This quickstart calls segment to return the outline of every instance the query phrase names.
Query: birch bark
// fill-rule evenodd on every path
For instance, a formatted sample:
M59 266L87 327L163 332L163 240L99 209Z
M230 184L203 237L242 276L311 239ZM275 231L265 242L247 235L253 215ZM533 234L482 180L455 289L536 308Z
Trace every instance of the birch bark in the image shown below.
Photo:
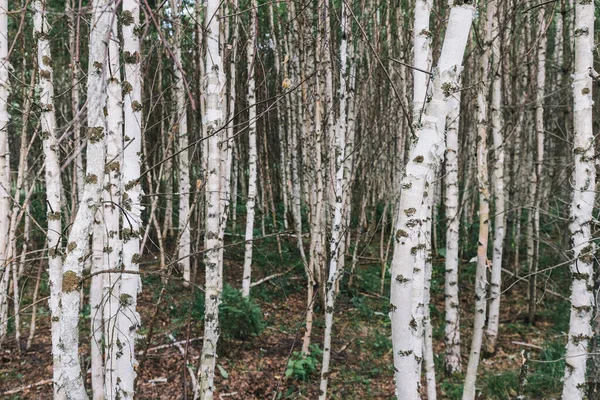
M87 399L79 358L79 333L80 285L82 273L82 261L87 257L88 241L95 213L101 206L101 196L104 178L106 121L103 110L106 102L105 84L107 53L106 39L110 37L110 29L111 15L108 0L92 1L92 15L89 50L88 91L88 142L86 152L87 164L83 196L68 239L66 257L63 265L62 282L62 290L59 302L60 312L60 362L61 368L59 386L59 395L63 395L70 399Z
M537 18L538 39L537 42L537 63L535 107L535 130L536 158L532 184L532 192L534 203L532 208L533 252L531 263L529 285L529 314L528 318L530 323L534 323L537 306L537 274L539 258L540 226L540 209L542 193L542 175L544 156L544 104L545 92L546 70L545 64L546 60L546 46L547 42L545 13L543 8L538 11Z
M182 8L182 0L170 0L173 17L174 37L173 39L174 47L173 51L174 55L174 95L176 99L176 124L178 131L178 183L179 205L178 227L179 231L178 239L178 263L181 267L183 271L184 284L188 284L191 276L190 261L191 248L190 217L190 172L188 142L189 144L187 118L186 95L183 72L181 68L182 64L181 45L182 47L182 20L181 16Z
M220 2L216 0L208 0L205 15L206 40L205 69L206 73L204 94L206 106L206 111L203 122L204 136L207 142L207 178L205 187L206 193L205 246L206 251L204 259L206 275L205 290L205 318L204 335L199 374L200 378L200 395L202 400L212 400L214 389L214 372L217 356L216 352L219 335L219 312L220 296L222 288L222 277L220 268L222 264L222 235L220 235L221 219L221 189L221 158L220 143L223 137L221 130L223 125L224 95L225 78L220 45Z
M433 0L416 0L414 12L413 39L414 46L413 55L413 124L419 124L423 113L428 93L428 89L430 77L425 71L430 71L432 62L432 57L431 44L432 34L429 29L429 23Z
M107 10L111 17L111 31L108 47L108 69L106 89L107 94L106 107L107 132L106 139L106 160L104 182L104 204L103 211L104 225L102 230L105 236L104 243L102 268L113 271L121 267L122 242L119 236L120 229L121 201L121 175L123 140L122 90L127 88L121 84L120 45L118 30L118 21L116 17L117 5L114 1ZM107 400L117 399L121 397L118 389L120 378L117 364L122 352L125 332L118 330L117 322L120 305L120 274L110 272L105 274L103 284L104 302L103 307L105 338L105 386L104 395Z
M245 249L243 270L242 293L243 297L248 297L250 292L253 240L253 236L257 187L257 146L256 139L257 131L255 76L255 58L257 30L257 5L256 0L252 0L250 6L250 18L249 37L247 43L248 80L247 81L248 90L247 95L249 122L248 125L248 137L249 141L248 156L249 181L248 184L248 194L246 206L247 212L245 238Z
M445 371L448 376L460 372L462 368L460 346L460 308L458 282L460 222L459 211L458 170L458 139L461 92L459 91L449 98L447 102L449 108L446 129L446 148L445 206L447 226L446 235L445 280Z
M142 86L140 64L140 40L138 32L140 28L140 6L137 0L123 0L123 10L121 15L123 42L124 80L124 126L126 134L124 141L122 178L123 184L122 198L124 214L122 237L123 241L122 258L124 272L121 277L121 287L119 299L120 311L118 315L118 330L123 333L122 352L116 363L119 376L119 393L122 399L133 399L137 362L135 356L135 341L138 337L137 331L141 324L140 317L137 311L137 295L141 290L141 280L138 274L140 259L140 232L142 224L141 213L143 209L141 205L142 190L140 180L141 163L140 159L142 135L142 109L141 98Z
M440 164L444 151L443 131L446 118L446 100L453 93L461 67L474 11L473 5L466 3L452 7L440 58L435 75L432 100L427 106L418 131L418 137L414 138L404 176L401 183L402 189L395 227L395 242L391 273L392 277L390 314L392 325L392 336L396 390L396 396L400 399L419 399L419 360L415 358L416 330L416 321L408 304L412 304L413 288L417 283L413 281L413 267L425 253L420 250L420 236L425 194L429 183Z
M339 117L335 127L334 142L330 149L331 157L335 157L334 195L335 202L331 229L330 250L330 259L327 284L326 285L325 312L325 328L319 399L325 400L327 396L327 391L331 350L331 340L335 302L340 275L342 260L344 256L344 245L346 238L347 226L344 207L347 196L347 181L345 160L346 156L347 112L346 86L347 76L348 49L347 36L350 29L347 6L345 2L341 4L341 19L342 39L340 45Z
M52 58L48 34L50 27L46 18L46 0L36 0L33 5L35 10L34 19L34 37L37 37L37 57L40 92L41 125L45 163L46 198L48 206L47 214L48 226L47 234L48 258L48 269L50 292L49 303L51 314L54 395L58 398L58 383L61 369L59 365L59 350L60 327L58 320L59 314L58 301L60 289L62 285L62 261L61 234L62 230L61 217L61 190L60 169L56 133L56 124L53 99L54 95Z
M11 88L10 89L9 72L10 66L8 58L8 0L0 0L0 344L5 338L7 333L8 313L8 284L10 271L9 262L7 258L8 244L8 236L10 216L10 175L8 129L9 118L8 107L8 98Z
M571 208L570 228L573 248L573 261L571 267L573 279L571 299L570 325L567 345L563 393L563 399L568 400L583 399L585 394L588 343L592 336L591 320L594 304L593 289L593 272L595 245L592 239L593 209L595 202L595 187L596 175L594 153L592 81L590 74L593 68L594 33L594 2L577 1L575 5L575 21L573 32L575 43L575 72L573 76L573 99L574 147L573 151L574 165L573 180L574 184Z
M487 95L489 91L488 81L490 74L490 45L492 41L492 20L496 13L497 4L495 0L487 3L486 17L481 22L482 26L483 50L479 58L481 73L477 96L477 179L479 195L479 231L477 251L477 262L475 282L475 310L473 334L463 393L463 400L473 400L475 396L475 385L482 344L484 327L486 318L487 296L487 275L488 263L487 252L489 232L489 204L490 200L488 176L487 154L488 112Z
M492 264L490 282L490 302L486 333L486 350L490 353L495 352L499 324L500 302L502 278L502 259L505 234L505 201L504 174L505 147L502 131L503 122L501 112L502 90L502 62L500 50L500 38L499 27L502 7L497 9L497 15L493 16L491 27L492 41L491 45L493 64L492 91L490 113L495 159L492 178L494 201L494 224Z

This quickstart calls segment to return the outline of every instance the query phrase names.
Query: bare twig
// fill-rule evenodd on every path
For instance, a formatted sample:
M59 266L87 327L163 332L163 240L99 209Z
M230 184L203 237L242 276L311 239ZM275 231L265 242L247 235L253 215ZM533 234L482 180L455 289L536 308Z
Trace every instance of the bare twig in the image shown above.
M51 384L52 384L53 380L51 379L46 379L33 384L27 385L1 393L2 396L14 394L27 390L40 386Z

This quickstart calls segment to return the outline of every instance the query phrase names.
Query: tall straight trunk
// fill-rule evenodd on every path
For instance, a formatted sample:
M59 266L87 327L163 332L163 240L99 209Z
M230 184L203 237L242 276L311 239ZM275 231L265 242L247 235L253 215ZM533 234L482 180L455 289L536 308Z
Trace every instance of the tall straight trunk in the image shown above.
M277 120L278 124L277 129L279 144L279 169L281 176L281 192L284 211L283 216L283 224L284 230L288 230L288 225L289 195L290 191L289 178L290 169L287 160L285 127L284 120L284 113L281 107L277 103ZM281 77L280 50L278 46L278 36L280 36L280 30L275 30L274 19L274 8L272 2L269 5L269 26L270 30L276 75L276 82L283 82ZM283 100L284 104L289 104L289 98L287 95ZM289 125L287 129L293 129ZM285 107L288 112L289 108Z
M235 232L235 228L237 209L237 187L239 166L238 155L233 153L236 149L234 137L234 123L236 95L236 65L238 49L237 45L239 25L237 16L238 10L238 0L231 0L230 11L232 15L230 24L231 26L231 37L229 42L232 47L230 55L229 97L228 102L227 148L229 159L229 172L231 175L231 181L227 184L231 189L230 201L231 209L232 231ZM235 168L233 165L235 160Z
M8 247L8 236L10 216L10 172L9 153L8 130L9 117L8 108L8 98L11 88L10 89L9 72L10 66L8 58L8 0L0 0L0 344L5 338L7 333L8 315L8 284L10 271L9 262L7 255Z
M49 40L47 35L50 29L46 16L46 0L36 0L33 5L35 10L34 19L34 37L37 37L37 57L40 91L41 125L45 163L45 176L48 226L47 235L48 257L48 270L50 293L49 305L51 314L54 395L58 399L58 383L60 375L59 357L60 327L58 319L59 315L58 301L62 283L62 261L61 234L62 230L61 217L61 189L60 168L56 132L56 124L53 101L54 92L52 58Z
M74 214L77 205L76 201L80 201L84 184L83 163L81 137L81 125L79 113L80 89L80 81L79 38L79 28L80 18L78 13L76 17L75 5L78 0L70 0L69 25L69 49L72 57L71 66L71 104L73 120L73 139L75 143L75 162L73 170L73 179L76 184L77 192L77 196L73 195L74 202L71 210ZM78 9L77 13L81 10Z
M532 207L533 216L532 220L533 226L533 256L531 260L530 276L529 281L529 309L528 317L529 323L534 323L537 306L537 274L539 259L540 225L540 209L542 193L542 175L544 156L544 105L546 73L546 46L547 42L545 13L543 8L538 10L537 27L538 31L537 52L537 63L535 108L536 158L535 166L533 176L534 181L532 185L534 203Z
M204 335L199 372L200 384L200 395L202 400L212 400L214 389L214 373L216 362L216 353L219 336L219 312L220 296L222 289L222 262L223 252L222 248L223 238L220 231L222 220L227 217L221 214L221 159L220 144L223 140L222 128L224 115L224 87L226 82L220 48L220 2L216 0L207 0L205 13L206 43L205 65L206 77L204 92L206 101L206 110L203 123L203 136L207 142L207 175L205 188L206 204L205 227L205 253L204 257L205 271L205 314Z
M335 157L334 195L335 199L333 217L331 225L330 258L325 303L325 328L319 399L325 400L327 396L327 391L331 350L331 341L335 300L337 295L338 281L341 275L341 261L344 257L346 234L348 225L344 208L347 197L348 183L349 176L345 176L346 170L345 160L346 156L347 112L346 85L347 79L348 45L346 38L351 28L349 21L347 5L344 1L341 6L341 19L342 39L340 45L339 116L335 128L335 140L329 151L331 158ZM326 0L325 8L330 4Z
M479 230L477 252L477 262L475 282L475 303L474 326L462 400L473 400L475 396L475 385L480 357L483 338L483 332L486 318L487 298L487 277L488 261L487 254L489 231L489 205L490 201L487 158L488 112L488 103L487 96L489 92L488 82L490 74L490 45L492 41L492 21L496 13L498 3L494 0L487 3L486 17L481 22L484 47L479 58L479 66L481 73L477 96L477 178L479 197Z
M595 202L595 183L596 179L594 153L593 108L592 91L593 83L590 73L593 69L594 29L594 3L577 1L575 5L575 21L573 33L575 41L575 72L573 76L573 97L574 149L573 196L571 206L570 228L573 247L573 260L571 270L573 278L569 332L565 358L565 369L563 393L563 400L583 399L585 394L587 353L589 341L592 337L591 319L594 305L594 300L592 291L595 244L592 239L593 209Z
M110 35L111 14L108 0L92 1L92 15L89 50L88 91L88 128L86 156L87 162L83 195L67 243L67 252L63 267L61 296L59 300L60 316L60 368L61 366L58 395L73 399L87 399L79 358L79 335L80 285L82 274L82 265L79 260L85 258L89 235L96 212L101 206L101 195L104 182L106 121L104 111L106 96L104 88L106 84L107 39Z
M497 15L493 16L491 27L492 41L491 45L493 63L492 74L492 87L490 115L495 159L493 169L492 179L494 200L494 224L492 265L490 281L490 302L486 333L486 351L492 354L495 350L498 332L502 275L502 259L505 234L505 205L504 168L505 152L504 141L502 133L503 121L501 113L502 93L502 58L501 60L499 26L502 7L497 9Z
M296 90L289 96L292 107L290 121L290 147L289 151L291 156L292 206L292 213L295 233L296 235L296 244L305 268L308 269L308 263L306 258L302 236L302 225L301 210L302 192L301 188L302 182L300 166L301 159L301 155L298 143L299 132L301 133L304 125L300 117L303 104L301 90ZM300 80L300 68L298 40L298 19L294 17L295 13L294 2L290 1L288 17L292 25L291 34L292 38L288 40L288 54L291 47L298 49L296 54L292 55L291 64L291 81L296 82Z
M20 276L19 269L19 260L17 248L17 230L25 211L23 206L29 202L29 196L25 197L23 204L21 204L21 194L24 188L25 176L28 164L27 160L29 147L29 142L27 138L27 132L31 110L31 102L33 98L33 91L35 87L36 74L32 74L29 87L23 87L22 91L24 99L22 114L22 124L20 142L19 159L15 191L13 198L12 210L10 218L10 224L8 242L8 248L6 253L12 273L13 307L13 314L15 341L17 344L17 352L21 351L20 309L19 280ZM23 58L22 63L23 71L21 77L22 81L25 81L26 59ZM25 251L24 247L21 251ZM24 241L23 248L26 242Z
M122 399L133 399L137 362L135 356L135 341L138 336L137 331L141 324L140 317L137 311L137 295L141 290L141 280L138 274L140 259L140 232L142 224L141 211L142 188L139 180L141 167L140 157L142 136L142 108L141 97L142 91L141 70L140 39L136 32L140 25L140 6L137 0L123 0L122 24L124 70L124 87L128 89L123 93L124 129L127 134L124 141L122 177L123 185L123 207L127 215L123 222L123 238L122 258L124 274L121 275L120 308L117 324L119 331L123 333L122 346L122 354L117 361L117 368L119 375L119 393Z
M106 112L107 127L106 144L106 162L103 193L104 201L103 213L104 224L102 230L105 236L105 246L103 250L103 258L102 269L113 271L121 267L122 242L119 236L120 229L121 201L121 172L123 145L122 84L120 64L120 44L116 14L116 3L113 2L109 9L111 17L111 35L109 39ZM104 299L103 309L105 337L105 398L109 400L121 398L118 386L120 378L117 366L125 333L118 329L117 321L120 305L120 277L118 273L110 272L104 275L103 287Z
M425 72L431 70L432 58L431 42L433 36L430 30L429 22L431 11L433 4L432 0L416 0L414 12L413 39L414 46L413 51L413 124L419 124L423 113L428 93L428 84L430 80L430 75Z
M184 284L188 284L191 276L190 263L191 245L190 220L190 172L188 142L189 142L187 120L186 93L181 52L182 40L182 20L181 16L182 6L182 0L171 0L171 7L173 15L174 36L173 40L174 46L174 77L175 81L174 90L174 96L176 99L176 125L178 128L178 182L179 204L178 229L179 229L178 240L178 263L181 267L183 271Z
M422 248L424 238L420 238L425 194L431 181L434 179L445 149L443 135L446 118L446 99L453 94L469 34L474 8L471 4L453 5L451 11L445 38L433 86L433 94L431 102L427 105L410 152L409 158L404 175L400 184L402 189L395 226L395 242L391 273L392 277L390 307L396 390L396 396L400 399L410 399L419 398L419 360L415 357L416 351L415 346L417 342L415 320L411 307L413 294L417 282L413 281L414 266L419 262L418 257L425 257Z
M257 5L256 0L252 0L250 6L250 17L249 36L247 42L247 62L248 74L247 85L248 89L247 96L249 121L248 124L248 138L249 142L248 155L248 167L249 171L248 192L246 207L247 212L245 236L245 246L242 287L242 295L248 298L250 291L253 241L253 236L255 213L255 209L257 190L257 142L256 138L257 134L257 124L255 78L255 58L257 31ZM263 181L262 183L263 187L267 184ZM267 211L263 209L263 213Z
M413 105L413 125L417 126L422 123L421 118L427 103L428 88L430 79L429 74L422 72L431 70L432 58L431 40L432 35L429 29L429 23L432 4L432 0L416 0L414 12L413 41L414 45L413 56ZM425 253L426 243L430 241L429 229L424 227L426 238L420 238L419 253L415 259L415 265L413 271L412 313L414 320L414 356L417 360L418 375L420 376L423 353L424 290L425 286ZM423 206L422 211L423 215L417 216L428 225L430 207ZM423 201L428 204L433 195L433 187L429 187L427 191L429 196Z
M445 281L445 370L447 375L452 375L461 371L462 367L460 347L460 309L458 279L459 257L459 240L460 228L458 178L458 156L459 152L458 145L459 119L461 95L460 91L450 98L447 103L449 107L446 129L446 148L445 173L445 197L446 235Z

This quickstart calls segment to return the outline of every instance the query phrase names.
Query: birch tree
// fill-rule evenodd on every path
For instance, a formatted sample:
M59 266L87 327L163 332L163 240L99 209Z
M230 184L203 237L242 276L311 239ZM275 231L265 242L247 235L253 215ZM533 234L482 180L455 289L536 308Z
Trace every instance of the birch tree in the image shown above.
M410 399L419 398L419 361L416 357L415 319L408 304L412 304L413 291L418 283L412 280L414 266L425 253L421 250L424 238L420 238L425 193L439 166L445 149L443 137L444 125L446 121L446 100L453 93L458 78L474 12L474 7L470 2L452 6L442 50L433 81L433 96L426 108L409 153L409 158L404 175L400 184L402 189L395 226L395 241L391 272L392 277L390 314L392 325L392 336L396 390L396 396L400 399Z
M449 98L447 102L449 108L446 129L446 156L445 163L446 171L445 182L446 236L445 282L445 370L447 375L451 375L461 371L460 332L460 307L458 285L459 247L460 221L458 210L459 206L458 179L458 156L459 152L458 145L459 119L461 92L459 91Z
M126 134L124 141L122 177L123 183L123 191L122 198L124 214L122 237L123 241L122 258L124 275L122 274L119 300L120 308L118 316L118 330L123 333L122 352L116 363L119 376L119 394L122 399L133 399L137 363L135 355L135 341L138 337L137 331L141 323L137 309L137 295L141 290L141 280L138 274L140 259L140 232L142 224L141 215L142 210L141 199L143 194L140 182L140 172L141 166L140 157L142 137L141 125L142 121L142 94L140 43L138 32L140 28L140 6L137 0L124 0L121 18L122 26L124 73L123 92L124 126Z
M47 233L48 259L48 270L50 293L49 305L51 314L54 396L58 399L58 385L61 369L59 364L60 344L59 305L59 295L62 284L62 257L61 234L62 230L61 217L61 185L59 161L54 102L53 67L49 38L50 27L47 20L46 0L36 0L33 5L35 10L34 19L34 35L37 39L37 48L38 80L41 90L40 98L41 124L45 162L45 174L48 228Z
M101 206L101 195L103 186L106 148L106 120L104 115L106 77L107 45L106 38L110 38L111 15L109 11L110 2L105 0L92 1L92 15L89 48L88 85L87 91L88 105L88 127L86 157L87 161L85 181L82 198L67 243L67 251L63 266L62 279L62 290L59 301L60 315L60 333L59 354L61 366L58 395L73 399L87 399L79 358L79 344L78 331L80 300L80 285L82 274L82 263L79 261L84 259L88 250L88 240L95 214Z
M533 235L533 255L530 260L529 297L529 314L528 318L530 323L534 323L537 306L537 274L539 259L540 225L540 211L542 192L542 176L544 156L544 106L545 92L546 70L545 64L546 60L546 46L547 42L545 13L543 8L538 11L537 18L537 28L538 32L537 49L537 61L535 108L535 153L536 155L534 171L531 183L531 195L533 199L533 204L531 212L532 216L531 220Z
M121 173L123 146L123 131L122 86L120 56L121 51L116 14L117 3L113 2L108 10L111 16L111 31L108 48L108 68L106 88L107 95L106 106L107 133L106 138L106 156L103 217L104 223L105 247L103 251L103 268L113 271L121 268L122 241L119 235L120 229L121 203ZM113 272L105 274L103 285L104 301L103 307L105 338L105 387L104 394L106 399L116 399L121 397L119 391L118 384L120 380L117 363L120 357L125 333L118 329L117 320L120 307L120 274Z
M492 177L494 200L494 224L492 264L490 280L490 302L486 333L486 345L488 353L494 353L498 334L502 277L502 260L505 235L505 199L504 176L505 147L502 129L503 122L501 112L502 90L502 62L500 48L500 35L498 27L500 22L502 7L497 9L497 15L493 16L490 28L492 37L491 49L493 62L492 75L492 89L490 109L491 124L495 159Z
M463 393L463 400L473 400L475 396L475 384L480 357L486 316L487 298L487 276L488 262L487 253L489 233L489 205L490 201L487 158L488 111L487 96L489 92L488 78L490 71L490 46L492 39L492 21L496 13L498 3L494 0L487 3L486 17L481 20L483 43L483 49L479 58L479 67L481 72L477 95L477 181L479 196L479 231L477 247L477 261L475 281L475 304L474 325L470 351Z
M347 79L348 48L347 35L351 28L349 20L347 3L342 2L341 9L341 19L342 39L340 45L339 114L335 129L334 141L330 149L331 156L335 157L334 198L335 199L333 217L331 224L330 257L325 303L325 329L319 398L323 400L327 398L327 391L331 350L331 341L335 301L337 295L338 281L341 275L342 261L344 257L344 246L347 228L346 215L344 207L348 188L348 177L344 174L348 171L345 162L346 155L347 113L346 85ZM326 0L325 7L329 4Z
M433 4L432 0L416 0L414 12L413 39L414 46L413 53L413 124L419 124L426 101L429 81L429 76L427 72L430 70L432 62L431 40L433 36L429 29L429 24L431 9Z
M216 352L219 335L219 307L222 288L222 243L223 237L220 233L222 220L227 215L221 215L221 155L220 146L223 136L221 129L223 125L224 107L224 92L225 78L220 43L220 2L216 0L208 0L205 12L206 43L205 66L206 75L204 92L206 107L203 127L204 131L203 136L207 142L207 178L205 187L206 205L205 230L205 253L204 260L206 276L205 289L205 312L204 335L199 372L200 382L200 395L202 400L212 400L214 389L214 373L216 362Z
M250 6L250 17L249 36L247 42L247 49L248 77L247 84L248 88L247 97L249 121L248 124L248 138L249 142L248 153L248 168L249 172L248 191L246 206L247 214L246 219L245 242L242 288L242 295L247 298L250 293L253 240L253 236L255 213L255 207L257 191L257 165L256 118L255 62L255 54L257 31L257 5L256 0L252 0Z
M174 96L176 100L176 124L178 132L178 176L179 214L178 227L179 231L178 240L178 264L182 267L184 280L186 284L190 281L191 272L190 267L191 241L190 224L190 172L188 142L189 144L187 118L186 95L181 53L182 39L182 17L181 19L182 4L182 0L170 0L173 21L174 35L173 39L174 47L173 51L174 61Z
M8 236L10 216L10 170L9 153L8 130L9 117L8 106L8 98L10 91L9 71L10 67L8 56L8 0L0 0L0 269L0 344L5 338L7 333L8 323L8 287L10 270L9 265L9 261L6 256L8 249Z
M568 400L583 399L585 395L586 379L586 366L588 355L588 343L592 336L591 319L594 306L593 287L593 272L595 245L592 239L593 209L595 202L595 189L596 175L594 155L594 149L592 84L594 39L594 2L575 1L575 23L572 31L575 41L573 87L573 97L574 105L573 112L574 140L573 157L574 163L573 180L573 194L570 212L571 216L569 226L571 234L573 254L571 269L573 279L571 297L571 307L568 340L566 348L563 399Z

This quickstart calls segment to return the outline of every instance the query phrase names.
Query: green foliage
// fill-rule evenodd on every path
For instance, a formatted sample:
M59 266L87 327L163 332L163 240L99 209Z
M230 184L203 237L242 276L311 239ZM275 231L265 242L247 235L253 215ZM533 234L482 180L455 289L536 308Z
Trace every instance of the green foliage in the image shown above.
M259 335L266 327L263 321L263 317L261 309L252 299L243 297L240 291L229 285L225 285L222 295L222 302L219 308L220 318L222 322L222 333L225 338L244 339Z
M440 387L441 393L444 399L453 400L458 400L462 399L463 389L463 382L455 382L449 379L446 379L441 382Z
M485 376L483 380L485 389L484 392L484 398L492 400L500 400L513 398L517 395L517 391L519 382L519 370L510 370L497 374L492 374Z
M543 303L544 307L540 307L539 316L544 320L552 322L552 329L556 332L564 332L568 331L570 312L570 306L569 302L548 296Z
M266 327L260 307L251 299L243 297L240 291L227 284L226 284L221 295L221 303L219 307L219 318L221 326L221 334L224 339L235 339L244 340L260 334ZM197 291L194 297L191 313L192 318L197 321L204 319L204 309L205 301L203 292Z
M533 368L533 371L527 380L527 386L526 391L533 398L546 398L552 393L558 395L562 387L562 380L565 369L564 357L565 349L565 343L556 341L547 343L537 358L533 358L530 362Z
M375 357L380 358L392 350L392 343L390 338L388 336L389 329L386 329L383 333L379 330L375 331L371 338L371 347L372 353Z
M523 391L526 398L538 399L554 397L559 395L562 387L562 378L564 374L564 358L565 347L563 342L550 342L545 344L543 350L537 355L532 355L528 361L529 371ZM519 368L498 373L491 374L482 377L484 398L489 399L506 399L513 398L517 395L519 387L520 372Z
M321 355L322 351L316 346L312 345L310 354L294 351L288 362L285 374L286 377L291 377L298 380L306 381L308 377L317 371L317 356Z

